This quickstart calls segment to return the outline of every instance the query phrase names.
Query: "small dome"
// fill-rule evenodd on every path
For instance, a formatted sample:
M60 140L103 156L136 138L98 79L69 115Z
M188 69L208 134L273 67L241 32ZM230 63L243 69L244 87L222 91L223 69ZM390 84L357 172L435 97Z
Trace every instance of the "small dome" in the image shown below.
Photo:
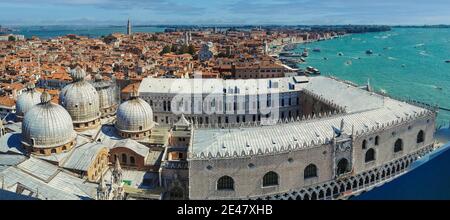
M74 123L83 123L92 121L96 120L100 117L99 100L99 96L95 88L88 82L84 80L86 73L81 68L77 67L77 68L71 71L72 76L75 82L68 85L63 88L60 94L59 101L62 106L68 111L71 116Z
M27 85L26 91L23 92L18 98L16 104L16 115L19 117L23 117L27 111L28 111L34 106L40 103L40 99L41 93L35 90L34 86L35 85L31 83Z
M117 107L118 103L118 97L117 88L114 82L110 81L103 80L103 78L100 74L96 74L95 78L95 82L93 82L93 85L97 91L97 92L99 96L99 106L103 116L109 115L114 112Z
M49 148L61 146L73 141L76 136L76 134L73 128L72 119L66 110L62 107L56 104L50 103L51 97L46 91L41 96L41 102L29 110L25 116L22 125L22 141L28 145L37 148Z
M71 70L70 74L72 77L74 82L82 81L86 77L86 73L85 70L84 70L79 66L78 65L75 69Z
M116 128L121 131L128 132L141 132L150 130L154 127L155 123L153 121L153 114L152 109L149 104L140 98L135 97L121 104L120 105L117 111Z
M103 76L102 75L98 73L98 74L95 75L95 81L98 82L103 80Z

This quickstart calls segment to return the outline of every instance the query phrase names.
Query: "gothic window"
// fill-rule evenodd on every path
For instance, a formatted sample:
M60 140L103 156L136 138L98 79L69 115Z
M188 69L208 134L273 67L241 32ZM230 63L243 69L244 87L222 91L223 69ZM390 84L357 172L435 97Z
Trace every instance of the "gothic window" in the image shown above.
M375 139L375 145L377 145L378 147L379 143L379 136L376 136Z
M126 164L127 162L127 158L126 154L122 154L122 163Z
M424 141L424 133L421 129L417 135L417 143L423 143Z
M304 179L306 179L315 177L319 176L317 174L317 169L316 165L312 164L308 165L304 170Z
M362 149L366 149L367 147L367 141L365 140L363 140L362 145Z
M340 159L342 160L339 160L337 167L337 175L341 175L350 171L349 164L348 160L344 158Z
M397 152L399 152L403 150L403 143L402 139L397 139L397 140L394 145L394 150L395 154Z
M278 174L272 171L266 173L263 178L263 187L276 186L279 184L278 178L279 178Z
M365 162L367 162L365 163L370 162L375 160L375 150L371 148L372 149L367 150L366 154L365 155Z
M217 190L234 190L234 182L233 178L232 178L228 176L224 176L220 178L217 183Z

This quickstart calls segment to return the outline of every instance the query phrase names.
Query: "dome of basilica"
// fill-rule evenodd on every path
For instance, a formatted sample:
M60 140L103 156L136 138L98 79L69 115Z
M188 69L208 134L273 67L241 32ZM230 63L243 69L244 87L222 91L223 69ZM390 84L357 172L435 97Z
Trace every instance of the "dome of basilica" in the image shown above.
M76 135L75 131L74 131L71 117L65 109L59 105L51 103L51 96L47 92L43 92L40 98L40 103L30 109L26 114L22 123L22 144L34 154L49 155L53 153L58 153L70 149L73 145Z
M20 120L24 118L25 113L31 109L31 108L39 103L40 103L40 99L41 93L37 91L36 90L34 84L30 82L29 84L28 82L26 89L18 98L16 104L16 115Z
M139 139L150 135L151 130L155 125L153 118L153 112L151 107L146 101L136 96L138 95L134 92L129 100L119 105L117 112L116 127L122 137L128 138Z
M95 81L93 85L97 91L99 96L99 105L102 116L102 117L106 117L114 114L117 108L118 102L118 95L116 89L116 87L113 82L103 80L103 78L100 74L96 74L95 77Z
M71 117L73 121L76 130L80 130L87 129L98 126L100 123L100 119L99 96L96 90L89 82L85 81L86 73L84 70L79 67L77 67L70 72L74 82L68 85L63 88L60 94L59 101L61 105L67 110Z

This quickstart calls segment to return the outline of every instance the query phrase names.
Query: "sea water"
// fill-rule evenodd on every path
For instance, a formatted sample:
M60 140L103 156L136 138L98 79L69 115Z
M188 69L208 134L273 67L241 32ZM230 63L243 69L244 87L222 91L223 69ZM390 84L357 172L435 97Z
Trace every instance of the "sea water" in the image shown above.
M369 80L374 89L386 92L394 97L409 98L431 104L436 104L442 107L450 108L450 63L444 62L450 59L450 29L428 28L395 28L391 31L386 32L358 34L348 35L330 40L298 45L296 52L301 52L306 48L311 49L305 63L298 65L301 67L312 66L319 69L323 75L331 75L363 85ZM450 120L450 112L440 110L438 114L438 125L448 124ZM320 48L320 52L312 52L313 48ZM374 54L366 54L367 50L372 50Z
M52 38L56 37L63 36L70 34L75 34L81 36L87 36L93 38L98 38L102 36L106 36L113 33L126 33L126 26L92 26L70 25L56 25L54 26L25 26L13 27L13 33L23 35L27 38L30 38L34 36L44 39ZM132 30L134 33L141 32L145 33L162 32L166 29L162 27L137 27L133 27Z

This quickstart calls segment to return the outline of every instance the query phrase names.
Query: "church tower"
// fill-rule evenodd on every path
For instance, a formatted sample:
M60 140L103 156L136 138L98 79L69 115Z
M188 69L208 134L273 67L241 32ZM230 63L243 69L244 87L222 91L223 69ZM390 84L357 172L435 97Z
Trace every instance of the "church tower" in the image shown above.
M109 200L109 196L110 196L109 192L110 192L107 186L106 185L102 174L99 185L97 188L97 200Z
M124 187L124 183L122 181L122 171L119 160L116 160L114 169L113 169L111 177L111 182L112 200L123 200L125 197Z
M131 23L130 19L128 19L127 28L127 35L131 35L132 34L132 30Z

